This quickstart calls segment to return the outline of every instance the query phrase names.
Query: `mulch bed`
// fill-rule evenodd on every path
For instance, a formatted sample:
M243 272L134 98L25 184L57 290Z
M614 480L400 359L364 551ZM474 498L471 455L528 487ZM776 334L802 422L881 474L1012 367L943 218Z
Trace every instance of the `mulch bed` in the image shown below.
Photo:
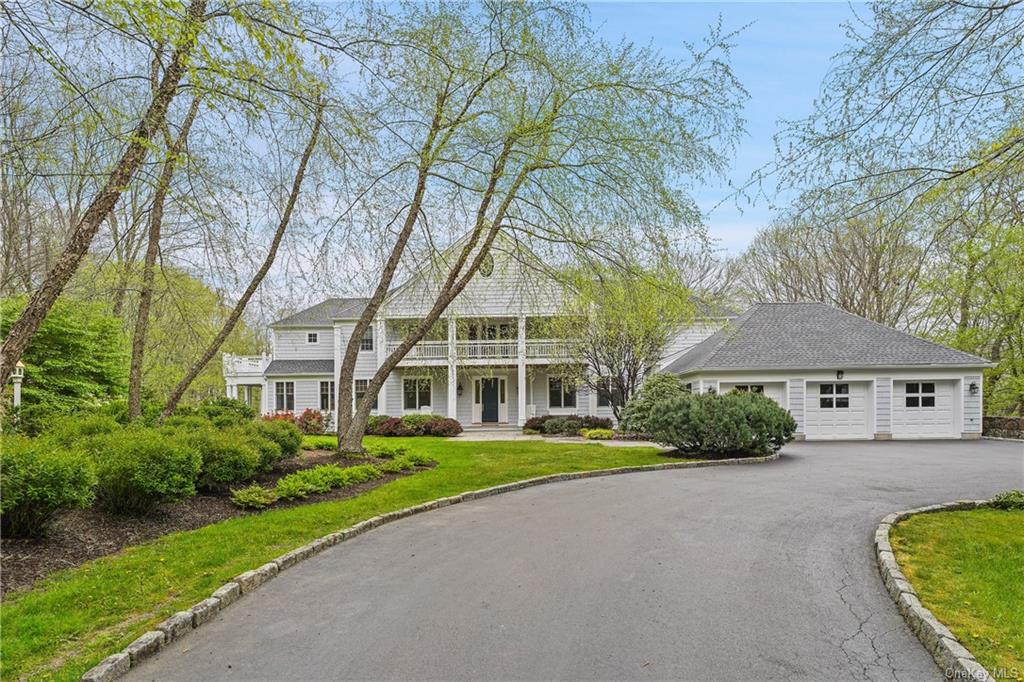
M55 519L46 537L38 540L14 539L0 539L0 595L6 595L9 590L28 587L38 580L55 571L80 565L88 561L172 532L190 530L231 518L261 513L257 511L240 509L230 501L230 492L200 494L181 502L162 505L153 514L143 517L116 516L93 509L70 510L62 513ZM331 451L305 451L298 456L281 462L276 470L259 475L255 481L269 487L286 474L321 464L332 463L347 466L367 463L372 460L341 458ZM303 499L276 502L270 510L354 497L414 471L385 475L379 479Z

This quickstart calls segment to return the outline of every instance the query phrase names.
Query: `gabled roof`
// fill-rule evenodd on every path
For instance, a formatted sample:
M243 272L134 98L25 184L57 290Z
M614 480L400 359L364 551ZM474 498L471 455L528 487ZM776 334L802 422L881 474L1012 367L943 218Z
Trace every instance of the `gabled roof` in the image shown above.
M263 373L268 376L295 375L334 375L334 359L316 359L314 360L272 360Z
M981 366L990 364L985 359L910 335L822 303L777 303L773 304L756 304L715 334L696 345L666 367L664 371L682 374L702 370L829 369L881 367Z
M330 298L320 303L271 323L271 327L283 326L326 327L332 326L335 319L354 319L360 317L368 302L369 298Z

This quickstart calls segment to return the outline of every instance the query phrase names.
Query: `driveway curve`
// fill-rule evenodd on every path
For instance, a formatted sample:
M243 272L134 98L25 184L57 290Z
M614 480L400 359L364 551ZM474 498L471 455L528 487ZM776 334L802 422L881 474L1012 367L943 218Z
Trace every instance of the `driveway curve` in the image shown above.
M942 680L941 673L898 614L878 575L870 541L879 519L890 511L961 498L981 498L1010 487L1024 487L1024 444L978 440L974 442L800 443L786 447L779 461L761 465L652 472L557 483L461 504L395 522L332 548L291 569L130 673L131 679L184 680L450 679Z

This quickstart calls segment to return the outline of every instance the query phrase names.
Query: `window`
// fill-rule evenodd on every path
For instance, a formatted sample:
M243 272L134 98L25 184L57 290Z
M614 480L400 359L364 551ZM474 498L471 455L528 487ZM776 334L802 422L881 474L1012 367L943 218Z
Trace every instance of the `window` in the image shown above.
M307 344L318 344L318 333L314 332L308 332L307 335Z
M335 390L335 381L321 381L319 384L320 406L320 411L333 411L335 408L336 395Z
M685 384L685 390L688 392L692 393L693 391L693 386L692 382L689 382Z
M935 408L935 382L907 382L905 392L905 405L909 408Z
M819 385L819 407L825 409L844 409L849 408L849 384L845 383L823 383Z
M275 411L294 411L294 382L280 382L275 382Z
M405 410L418 410L423 407L431 407L431 378L405 378L403 381L403 405Z
M372 327L367 329L360 343L360 351L371 351L374 349L373 336L373 331Z
M735 385L734 388L735 391L739 392L764 393L764 385Z
M610 383L610 379L602 379L598 381L597 390L597 407L608 407L621 402L621 394L609 388Z
M354 396L354 403L357 404L364 398L368 385L368 379L355 379L353 392ZM376 396L372 406L374 410L378 409L378 402Z
M553 378L549 378L549 408L576 408L576 390L574 386L570 386L564 385L561 379Z

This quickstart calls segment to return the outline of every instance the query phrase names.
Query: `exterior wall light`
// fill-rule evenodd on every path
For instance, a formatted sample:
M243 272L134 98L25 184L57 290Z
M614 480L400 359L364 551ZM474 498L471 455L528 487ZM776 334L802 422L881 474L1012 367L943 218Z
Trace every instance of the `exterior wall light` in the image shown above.
M844 374L843 370L837 370L836 375L836 379L839 380L843 379Z
M456 390L457 396L461 397L463 394L463 387L461 383L459 383Z
M978 395L979 391L979 387L978 383L974 382L970 382L972 383L969 386L969 390L971 395Z

